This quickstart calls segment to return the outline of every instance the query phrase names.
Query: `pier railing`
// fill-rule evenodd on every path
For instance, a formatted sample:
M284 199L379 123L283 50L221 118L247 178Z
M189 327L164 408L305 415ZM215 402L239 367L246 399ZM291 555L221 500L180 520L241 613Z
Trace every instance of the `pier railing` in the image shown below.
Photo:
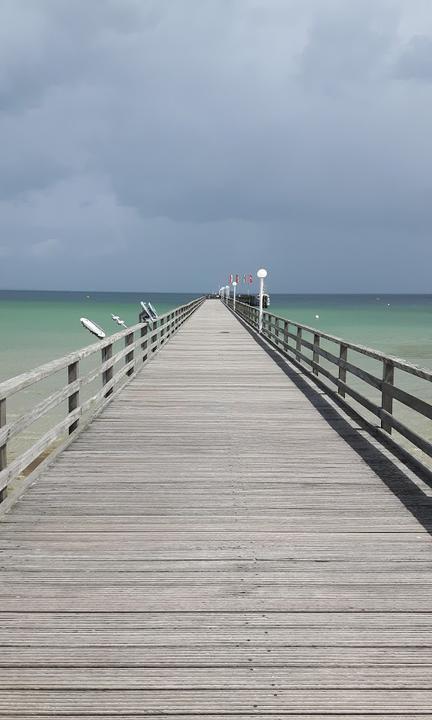
M115 393L125 385L132 377L161 347L200 306L205 298L198 298L163 315L156 320L137 324L91 345L0 383L0 501L4 499L5 491L9 484L25 471L49 449L60 445L79 432L82 419L86 419L86 424L110 402ZM25 412L8 420L7 404L11 397L64 371L64 382L60 387ZM59 406L65 406L64 417L45 432L37 441L20 453L8 464L7 449L10 441ZM96 381L101 385L97 392L84 400L79 399L83 389ZM80 363L94 355L97 365L84 375L80 371ZM119 344L124 346L118 350Z
M314 379L322 381L342 403L352 407L370 423L375 418L379 418L379 431L388 436L394 431L404 438L403 449L431 470L432 444L418 428L424 428L424 419L432 420L432 405L427 398L432 398L432 370L421 368L402 359L388 355L365 346L351 342L309 326L263 311L262 336L269 341L292 362ZM259 330L259 308L250 305L236 302L236 314L255 329ZM416 394L412 392L413 378L417 383ZM226 304L233 310L233 300L229 299ZM396 403L398 412L394 412ZM428 436L432 436L432 427ZM405 418L409 415L410 422Z

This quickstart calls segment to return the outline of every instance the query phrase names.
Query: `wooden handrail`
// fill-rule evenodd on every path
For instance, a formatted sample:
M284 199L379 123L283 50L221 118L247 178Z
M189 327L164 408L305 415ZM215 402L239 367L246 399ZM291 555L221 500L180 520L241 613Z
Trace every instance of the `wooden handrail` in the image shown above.
M342 338L321 331L316 328L311 327L283 317L271 314L266 311L263 313L265 322L267 315L275 320L279 320L283 323L288 323L311 333L312 334L318 333L321 338L340 344L346 345L347 348L352 349L362 354L378 360L389 360L393 363L394 367L403 370L423 379L432 381L432 370L417 365L396 356L388 355L382 352L369 347L354 343ZM259 311L256 307L236 301L236 306L248 308L258 316ZM232 308L232 298L227 304ZM241 315L238 309L237 314Z
M0 502L4 499L6 487L52 445L80 432L80 420L87 412L92 417L99 413L112 398L120 383L126 384L133 376L137 370L142 368L160 348L201 305L206 298L200 297L161 316L157 320L140 323L112 335L105 339L0 383ZM7 423L6 404L8 397L56 374L66 369L66 384L11 421ZM51 428L29 448L19 454L11 463L7 463L7 443L66 400L68 407L66 417ZM84 376L80 376L80 361L95 354L100 357L99 365ZM81 389L100 377L102 388L84 402L80 400ZM122 349L113 354L113 346L122 339L125 343ZM116 364L124 360L123 366L114 372Z
M432 444L394 416L393 401L397 401L422 417L432 420L432 404L397 385L395 378L395 369L429 382L432 382L432 370L420 367L404 360L346 340L292 320L274 315L266 311L263 315L263 323L262 336L269 341L295 364L300 366L310 377L335 386L335 392L343 403L350 405L346 398L353 400L379 419L382 431L389 435L395 430L419 450L432 458ZM236 314L256 330L259 326L259 308L236 301ZM352 387L346 378L352 375L380 393L380 403L373 402L356 388ZM351 356L356 354L371 358L381 363L381 377L378 377L355 362ZM336 352L332 352L322 346L322 339L338 346ZM337 368L335 373L319 363L321 358ZM225 303L233 310L233 303L231 299ZM312 336L309 340L303 336L308 333ZM371 424L367 416L365 420Z

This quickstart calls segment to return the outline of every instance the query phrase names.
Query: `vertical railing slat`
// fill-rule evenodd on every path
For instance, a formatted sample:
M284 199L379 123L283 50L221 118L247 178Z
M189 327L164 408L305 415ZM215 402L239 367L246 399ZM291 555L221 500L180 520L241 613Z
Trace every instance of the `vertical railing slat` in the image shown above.
M338 384L338 394L343 398L345 398L345 390L340 383L346 384L346 378L347 374L346 369L343 365L339 365L338 376L339 383ZM339 352L339 360L341 364L347 362L348 352L348 346L341 342Z
M382 377L383 381L382 390L381 406L383 410L391 414L393 413L393 396L388 390L387 385L394 386L394 366L392 361L387 359L383 361L383 373ZM392 430L392 424L385 418L381 418L381 428L388 433L391 434Z
M152 343L152 352L155 353L159 346L158 320L156 319L152 321L152 333L154 332L154 335L152 334L151 345Z
M145 363L148 357L148 323L146 323L141 329L141 335L142 341L141 346L142 354L143 352L142 359L143 363Z
M6 399L0 399L0 428L5 427L7 419L6 406ZM7 465L7 443L5 442L0 448L0 471L4 470ZM3 490L0 490L0 501L1 503L4 499L7 491L5 487Z
M313 362L317 365L319 365L320 356L319 353L320 339L320 335L317 333L314 334L313 349ZM319 375L319 371L318 367L313 366L313 373L317 376Z
M301 362L301 359L300 354L302 350L302 328L299 326L297 326L296 348L296 358L298 362Z
M101 354L101 359L103 364L112 358L112 353L113 347L112 343L102 349ZM113 375L113 366L103 371L102 378L102 384L105 385L112 379ZM113 392L113 388L110 388L107 392L104 397L106 398L110 396Z
M72 363L68 367L68 384L71 384L77 381L79 377L79 362L77 361ZM68 412L70 413L77 409L79 405L79 389L70 395L68 399ZM77 420L70 424L68 431L69 435L73 433L77 429L79 421Z
M125 336L125 348L126 348L133 344L134 338L134 333L132 332ZM125 355L125 365L128 365L134 358L134 351L133 348L130 352ZM125 374L130 377L134 372L134 367L131 367Z

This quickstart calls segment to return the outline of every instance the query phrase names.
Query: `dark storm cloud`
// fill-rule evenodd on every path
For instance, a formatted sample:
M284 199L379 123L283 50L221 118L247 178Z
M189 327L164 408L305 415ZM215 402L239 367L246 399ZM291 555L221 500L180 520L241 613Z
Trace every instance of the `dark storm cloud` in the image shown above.
M269 265L275 290L422 290L429 289L432 151L429 141L432 101L428 84L432 76L432 10L424 0L352 0L100 0L96 4L81 0L3 0L0 6L0 282L1 286L185 289L219 285L230 271L248 272L261 264Z

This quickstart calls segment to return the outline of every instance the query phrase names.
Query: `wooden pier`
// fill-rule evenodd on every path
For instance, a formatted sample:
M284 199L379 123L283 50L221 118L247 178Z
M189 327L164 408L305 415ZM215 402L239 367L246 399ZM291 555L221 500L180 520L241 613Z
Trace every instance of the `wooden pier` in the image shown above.
M0 717L37 719L48 718L203 718L210 720L227 717L303 720L432 719L432 504L430 487L339 409L322 389L315 388L299 369L262 343L222 302L209 300L173 314L150 334L139 328L122 350L123 378L143 360L149 364L111 399L115 375L105 374L99 399L105 408L81 434L77 433L79 374L69 374L69 418L64 424L74 438L38 476L31 477L24 492L0 518ZM0 385L0 400L11 392L18 382ZM110 354L104 348L102 373L110 369ZM154 343L159 345L172 336L149 363ZM60 367L67 369L80 360L74 356ZM4 486L10 478L3 456ZM10 466L23 467L17 459Z

